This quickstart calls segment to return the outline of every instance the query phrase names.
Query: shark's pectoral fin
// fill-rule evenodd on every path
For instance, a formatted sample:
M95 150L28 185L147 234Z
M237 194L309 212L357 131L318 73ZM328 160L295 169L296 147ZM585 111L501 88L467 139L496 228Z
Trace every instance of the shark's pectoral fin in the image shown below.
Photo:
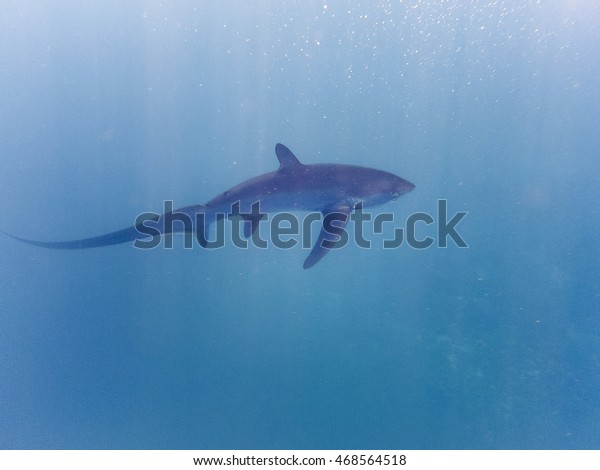
M341 203L322 211L324 217L322 227L317 241L303 265L305 270L313 266L319 261L332 249L347 241L347 236L345 229L349 216L353 209L353 205L346 203Z

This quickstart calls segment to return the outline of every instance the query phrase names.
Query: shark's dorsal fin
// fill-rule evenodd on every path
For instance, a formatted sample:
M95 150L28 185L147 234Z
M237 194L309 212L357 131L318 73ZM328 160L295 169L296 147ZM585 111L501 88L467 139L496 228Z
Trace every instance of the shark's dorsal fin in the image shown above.
M280 170L288 168L292 168L302 166L302 164L292 152L284 145L278 142L275 149L277 157L280 163Z

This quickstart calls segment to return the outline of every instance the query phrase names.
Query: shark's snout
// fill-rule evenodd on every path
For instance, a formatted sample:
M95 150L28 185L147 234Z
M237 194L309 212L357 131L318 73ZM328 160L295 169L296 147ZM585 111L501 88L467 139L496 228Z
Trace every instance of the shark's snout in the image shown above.
M394 199L398 198L403 195L408 193L415 189L415 185L412 183L402 178L398 177L398 181L396 185L392 194Z

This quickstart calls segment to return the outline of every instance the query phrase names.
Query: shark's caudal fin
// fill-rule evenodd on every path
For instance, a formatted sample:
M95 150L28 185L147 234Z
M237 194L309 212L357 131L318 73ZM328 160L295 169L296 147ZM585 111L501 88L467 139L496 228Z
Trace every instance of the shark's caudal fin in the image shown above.
M134 226L106 234L88 238L64 241L42 241L19 237L3 231L0 232L14 239L24 243L44 248L55 249L83 249L107 246L131 242L135 240L148 240L163 235L192 231L199 229L204 233L208 230L208 226L196 227L196 214L206 212L205 206L197 205L182 208L162 215L149 218ZM186 215L191 223L182 223Z
M54 249L81 249L99 247L125 243L136 239L144 235L139 233L135 226L125 229L99 236L76 240L64 241L42 241L27 239L10 234L6 232L1 232L14 239L24 243L40 247Z

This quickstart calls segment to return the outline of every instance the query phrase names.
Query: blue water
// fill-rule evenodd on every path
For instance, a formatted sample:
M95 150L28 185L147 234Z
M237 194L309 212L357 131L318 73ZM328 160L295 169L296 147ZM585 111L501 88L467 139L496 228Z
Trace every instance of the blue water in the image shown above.
M449 212L469 211L457 228L470 247L383 250L377 237L372 251L350 246L330 254L313 269L301 269L308 249L182 249L135 250L130 244L83 251L43 250L2 236L0 250L0 448L398 448L599 448L600 442L600 250L599 245L600 151L600 4L585 0L401 2L318 1L142 2L28 2L4 0L0 17L0 160L1 230L46 241L92 236L129 226L140 212L160 210L165 199L179 206L201 203L244 179L278 168L273 146L285 142L304 163L331 162L360 164L391 171L415 183L417 189L381 210L392 211L400 222L415 211L435 214L438 199L447 199ZM419 236L435 235L435 228L421 224Z

